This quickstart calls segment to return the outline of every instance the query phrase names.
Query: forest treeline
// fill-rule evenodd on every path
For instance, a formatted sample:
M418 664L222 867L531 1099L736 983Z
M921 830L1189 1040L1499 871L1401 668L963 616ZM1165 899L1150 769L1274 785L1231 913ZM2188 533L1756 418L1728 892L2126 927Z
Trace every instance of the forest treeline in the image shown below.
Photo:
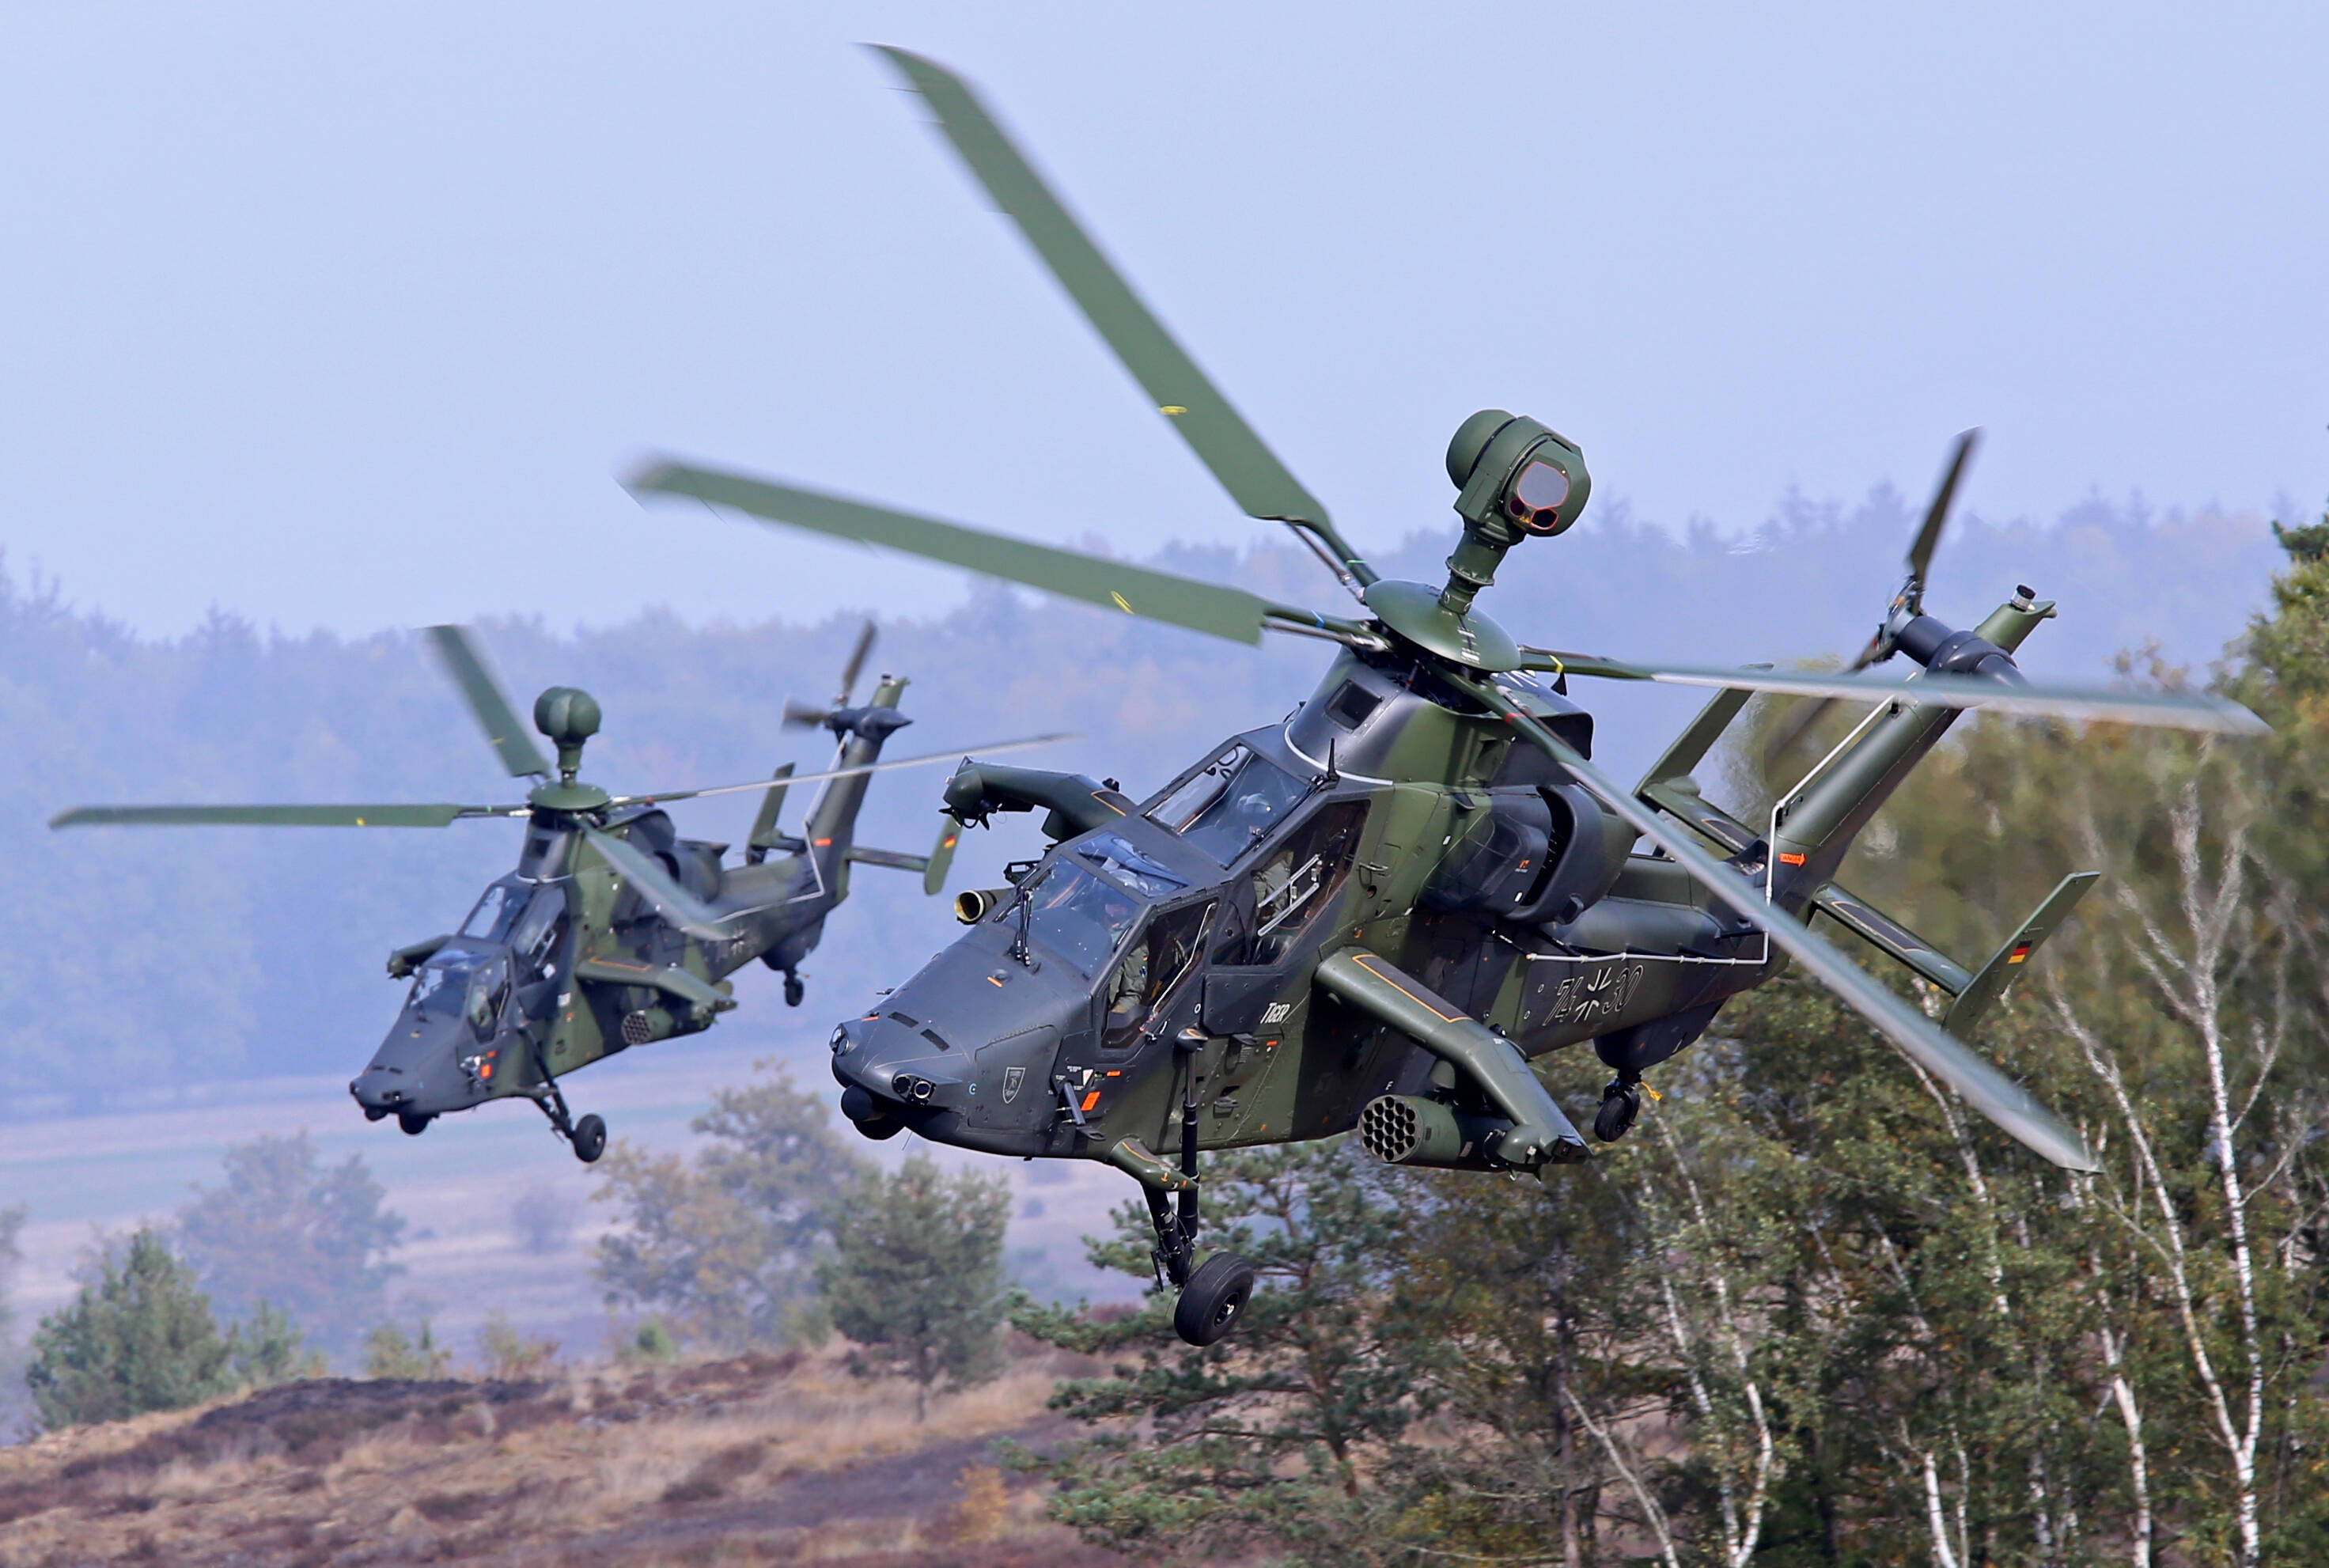
M7 580L0 597L0 836L19 919L0 954L0 1120L134 1103L246 1075L353 1074L376 1045L397 1000L381 968L390 949L449 928L515 852L506 824L467 822L443 831L47 830L46 818L67 804L118 800L505 800L516 795L410 629L358 638L267 633L222 612L179 639L147 639L73 606L55 586ZM1278 717L1309 693L1325 657L1317 645L1281 638L1256 650L985 586L944 618L885 624L875 666L911 675L896 755L1066 729L1081 738L1025 759L1152 788L1225 732ZM1665 532L1608 506L1560 541L1513 554L1490 607L1516 630L1557 646L1694 660L1815 657L1858 647L1894 585L1917 505L1884 489L1854 509L1792 501L1756 533ZM486 623L481 642L522 708L545 685L580 684L600 697L608 716L585 772L618 789L754 779L780 760L822 761L816 741L779 727L783 698L829 694L856 622L694 627L652 613L621 627L558 635L538 623ZM2044 526L1960 522L1938 560L1934 604L1970 622L2023 581L2063 600L2064 618L2028 648L2032 669L2096 680L2117 651L2159 642L2174 659L2205 665L2261 599L2274 552L2260 519L2164 515L2096 500ZM943 944L950 922L903 877L865 870L810 965L809 1005L794 1015L753 994L728 1028L809 1028L897 977L897 954ZM1297 547L1266 541L1249 551L1167 546L1155 564L1329 609L1338 590ZM1645 764L1691 709L1673 693L1579 691L1602 716L1600 754L1622 770ZM876 845L920 851L933 831L940 770L883 779L872 791L863 836ZM681 808L684 831L740 840L753 805L743 797ZM1432 577L1453 536L1424 532L1377 563L1391 574ZM1034 847L1031 827L967 842L959 876ZM877 601L881 559L868 555L865 579L834 586L837 603Z

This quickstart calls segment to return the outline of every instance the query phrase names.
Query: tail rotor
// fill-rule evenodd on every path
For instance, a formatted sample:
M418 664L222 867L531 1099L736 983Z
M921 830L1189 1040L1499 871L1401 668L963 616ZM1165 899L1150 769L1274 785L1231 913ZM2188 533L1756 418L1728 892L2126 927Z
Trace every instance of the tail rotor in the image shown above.
M1923 601L1931 560L1948 517L1960 482L1978 443L1981 431L1977 427L1960 433L1920 527L1906 555L1906 579L1888 607L1884 620L1844 671L1852 675L1892 657L1900 629L1923 612ZM1806 704L1794 717L1777 728L1764 752L1767 765L1776 766L1825 716L1838 698L1822 697Z
M870 619L863 626L844 667L837 694L828 705L817 706L787 698L783 710L783 723L789 728L828 728L840 737L859 730L866 710L851 707L852 695L876 640L876 626Z

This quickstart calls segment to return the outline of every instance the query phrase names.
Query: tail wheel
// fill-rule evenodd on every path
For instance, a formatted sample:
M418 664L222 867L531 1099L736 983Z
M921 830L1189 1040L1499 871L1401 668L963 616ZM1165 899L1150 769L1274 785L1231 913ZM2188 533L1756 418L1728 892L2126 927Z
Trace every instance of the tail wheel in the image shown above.
M1595 1134L1602 1142L1614 1142L1624 1137L1637 1119L1641 1107L1641 1091L1638 1084L1618 1080L1608 1084L1594 1122Z

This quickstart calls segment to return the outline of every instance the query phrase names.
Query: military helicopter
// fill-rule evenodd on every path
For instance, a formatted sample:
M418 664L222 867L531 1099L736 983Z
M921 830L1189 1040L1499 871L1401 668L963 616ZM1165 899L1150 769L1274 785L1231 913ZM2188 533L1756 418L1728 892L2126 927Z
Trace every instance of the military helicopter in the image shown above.
M601 1116L570 1117L560 1077L624 1049L701 1032L735 1005L728 975L754 959L783 973L786 1001L798 1006L806 991L798 966L819 941L827 915L847 897L853 864L922 873L926 892L940 891L960 830L949 823L929 856L857 846L853 828L872 773L957 760L957 752L880 761L885 740L911 721L897 710L906 680L883 675L865 705L849 700L874 640L870 622L853 646L834 702L824 708L787 702L786 723L830 730L840 746L832 770L802 775L785 763L769 780L624 797L578 779L584 745L602 723L599 703L579 688L552 686L536 699L533 725L557 749L557 781L463 630L448 625L428 628L433 647L509 774L539 780L523 806L433 805L84 806L56 816L52 828L112 824L441 827L464 818L510 818L527 824L516 870L489 885L458 930L401 947L388 957L388 975L413 982L395 1025L349 1091L371 1121L394 1116L404 1133L419 1136L439 1116L514 1096L531 1100L585 1164L600 1157L608 1132ZM664 804L750 790L765 792L740 864L725 863L726 845L679 837ZM793 784L825 784L800 836L779 831L778 814ZM985 749L1005 751L1060 738L1045 737Z
M1977 1022L2095 877L2072 875L1978 968L1966 968L1834 880L1853 838L1966 708L2252 733L2261 723L2219 699L2039 686L2022 676L2012 653L2055 609L2025 587L1968 630L1925 612L1926 571L1971 442L1963 439L1863 666L1901 656L1920 668L1907 681L1640 664L1523 646L1476 606L1508 551L1574 524L1591 486L1579 445L1535 420L1490 409L1463 420L1446 454L1462 530L1441 585L1381 579L1136 295L961 79L920 56L885 49L966 164L1172 425L1249 515L1287 524L1359 606L1344 617L794 486L674 461L654 462L627 481L637 496L686 496L762 519L913 553L1129 614L1252 644L1269 629L1340 645L1315 692L1286 720L1236 734L1143 801L1087 777L975 762L957 771L944 795L953 822L1042 808L1049 851L957 902L967 932L830 1040L844 1112L869 1138L900 1131L1000 1155L1105 1159L1143 1184L1183 1338L1211 1344L1238 1322L1255 1275L1230 1252L1197 1261L1200 1151L1358 1132L1370 1153L1405 1165L1539 1176L1591 1151L1533 1067L1553 1051L1589 1041L1613 1074L1592 1122L1598 1139L1621 1138L1640 1113L1645 1072L1697 1040L1725 1002L1796 963L2007 1133L2060 1167L2093 1167L2079 1136L1964 1044ZM1691 774L1756 692L1863 703L1867 716L1752 826L1705 798ZM1582 676L1711 687L1713 698L1634 789L1593 765L1594 719L1567 692ZM1950 998L1938 1024L1809 929L1818 911Z

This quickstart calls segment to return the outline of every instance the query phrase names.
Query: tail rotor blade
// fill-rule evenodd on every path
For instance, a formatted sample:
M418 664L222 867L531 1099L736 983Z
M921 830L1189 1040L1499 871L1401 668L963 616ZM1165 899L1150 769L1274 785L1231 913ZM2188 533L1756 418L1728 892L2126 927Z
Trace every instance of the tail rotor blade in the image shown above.
M822 725L831 711L789 699L784 704L782 722L787 727L807 728Z
M1921 589L1928 577L1930 562L1952 506L1955 495L1970 459L1978 445L1981 431L1978 427L1963 431L1957 439L1950 459L1921 526L1909 552L1906 562L1910 579Z
M548 776L551 768L533 741L461 627L439 624L427 628L441 664L462 694L502 764L513 777Z
M874 622L869 619L863 628L844 670L839 694L834 704L835 708L846 707L866 660L875 642L876 629Z

